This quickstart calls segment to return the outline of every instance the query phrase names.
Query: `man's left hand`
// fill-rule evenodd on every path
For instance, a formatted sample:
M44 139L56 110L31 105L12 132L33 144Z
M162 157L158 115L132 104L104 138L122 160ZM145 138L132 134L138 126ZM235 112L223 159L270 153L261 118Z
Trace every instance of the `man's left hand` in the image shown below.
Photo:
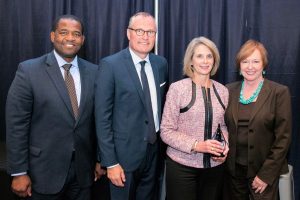
M95 175L94 181L96 181L101 178L101 176L106 174L106 170L101 168L101 167L100 163L97 162L95 166L94 176Z

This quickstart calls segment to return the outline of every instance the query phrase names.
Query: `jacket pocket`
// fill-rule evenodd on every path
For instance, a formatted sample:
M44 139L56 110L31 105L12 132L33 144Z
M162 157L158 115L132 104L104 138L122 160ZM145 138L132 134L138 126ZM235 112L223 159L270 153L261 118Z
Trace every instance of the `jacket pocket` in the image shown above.
M30 147L30 154L34 155L35 156L39 156L41 152L41 149L37 147L31 146Z

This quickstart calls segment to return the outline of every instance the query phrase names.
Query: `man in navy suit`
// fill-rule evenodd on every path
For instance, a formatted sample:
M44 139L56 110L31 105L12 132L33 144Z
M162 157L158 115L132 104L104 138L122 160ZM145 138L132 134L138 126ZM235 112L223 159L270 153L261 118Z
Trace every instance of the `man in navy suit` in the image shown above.
M76 56L84 42L83 25L79 19L72 15L59 16L53 25L50 37L55 50L43 56L20 63L7 97L6 112L6 120L7 130L6 135L7 143L8 173L13 176L11 188L18 196L30 199L81 200L90 199L90 188L94 180L100 177L102 172L99 164L96 164L96 151L94 119L94 86L98 67Z
M157 139L159 132L159 126L161 115L162 100L166 89L167 71L167 63L165 58L150 53L154 46L157 28L154 18L149 13L141 12L131 16L127 30L127 35L129 42L129 47L115 54L101 60L100 65L99 77L96 90L95 103L96 128L101 158L101 165L107 167L107 173L110 180L110 190L112 200L123 199L149 200L154 198L155 191L155 182L157 177L156 168L158 153L158 144Z

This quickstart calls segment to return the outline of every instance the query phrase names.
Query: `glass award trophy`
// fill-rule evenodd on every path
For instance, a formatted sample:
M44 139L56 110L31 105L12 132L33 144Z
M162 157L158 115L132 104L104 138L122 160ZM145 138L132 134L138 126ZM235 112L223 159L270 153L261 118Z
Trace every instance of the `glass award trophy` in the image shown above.
M212 138L213 139L218 141L222 144L224 151L227 144L226 140L225 140L224 136L220 127L220 124L218 124L218 126ZM225 156L222 152L220 156L212 155L215 157L223 157Z

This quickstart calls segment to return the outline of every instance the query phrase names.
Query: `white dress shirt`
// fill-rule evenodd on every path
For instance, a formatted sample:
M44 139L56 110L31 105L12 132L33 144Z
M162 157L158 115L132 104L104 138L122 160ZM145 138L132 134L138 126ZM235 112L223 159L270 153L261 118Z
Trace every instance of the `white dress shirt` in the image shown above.
M154 120L156 133L157 132L159 131L159 125L157 97L157 93L156 89L155 80L153 73L152 67L149 58L149 53L145 59L142 59L139 57L129 48L130 53L134 64L142 86L143 88L141 77L141 66L140 62L142 61L146 61L145 66L145 72L147 76L148 83L150 92L152 107L153 114ZM108 168L112 168L120 164L116 164L114 165L106 167Z
M134 64L142 86L141 73L141 66L140 62L144 60L145 62L146 60L145 68L145 72L147 76L148 82L151 98L152 108L156 132L160 131L159 130L159 121L158 114L157 97L157 93L156 88L155 81L151 64L149 58L149 53L145 59L142 59L139 57L129 48L130 53Z

